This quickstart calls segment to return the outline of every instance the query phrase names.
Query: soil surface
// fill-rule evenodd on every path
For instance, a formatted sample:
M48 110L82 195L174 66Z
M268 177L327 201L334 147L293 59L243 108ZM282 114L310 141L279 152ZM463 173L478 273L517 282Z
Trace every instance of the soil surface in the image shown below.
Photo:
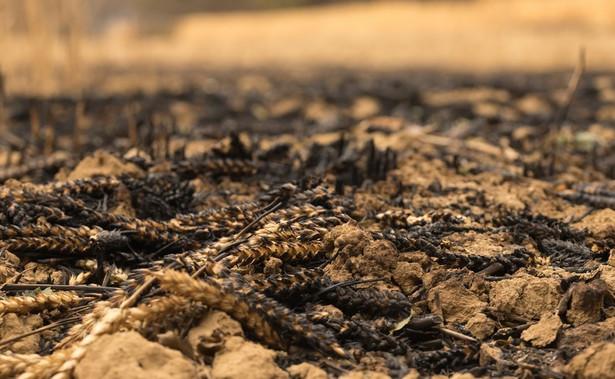
M610 378L615 370L615 181L615 75L604 73L585 74L568 110L563 103L570 74L475 77L410 72L381 75L332 72L322 76L296 77L263 72L228 74L196 73L177 90L107 96L89 94L81 98L8 97L4 106L9 129L4 134L0 174L0 376L29 378L64 377L130 377L275 378L562 377Z

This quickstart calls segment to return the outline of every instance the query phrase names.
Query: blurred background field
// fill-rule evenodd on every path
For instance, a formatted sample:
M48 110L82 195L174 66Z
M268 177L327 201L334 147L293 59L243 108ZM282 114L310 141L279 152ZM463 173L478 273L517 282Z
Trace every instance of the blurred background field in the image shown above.
M127 1L71 0L0 0L0 62L7 92L46 95L98 90L117 91L179 86L186 81L186 73L199 72L278 70L307 74L329 70L396 71L423 70L478 74L506 72L547 72L571 70L576 63L579 47L586 47L588 71L609 71L615 67L615 2L611 0L550 0L390 1L348 2L295 0L191 1L180 2L132 0Z

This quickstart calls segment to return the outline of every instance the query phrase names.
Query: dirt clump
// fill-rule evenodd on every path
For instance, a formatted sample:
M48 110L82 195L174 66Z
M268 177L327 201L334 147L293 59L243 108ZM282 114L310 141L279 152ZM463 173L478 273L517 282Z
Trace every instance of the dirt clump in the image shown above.
M490 345L486 343L482 343L480 347L479 354L479 361L480 365L487 365L494 362L498 362L501 358L502 354L502 350L495 346Z
M207 312L198 325L191 329L188 335L188 339L211 334L216 330L221 330L225 335L243 336L243 331L240 323L230 317L227 313L214 310Z
M566 313L566 318L572 325L577 326L589 322L594 322L600 319L605 296L608 290L606 284L603 280L597 279L589 283L579 283L571 289L571 297L570 306Z
M143 177L145 174L139 167L132 163L128 162L123 162L119 159L111 154L103 150L98 150L92 155L85 158L76 166L74 170L69 173L66 180L72 180L95 177L98 176L118 176L124 174L126 174L137 177Z
M16 189L31 190L35 190L37 187L33 183L25 182L15 179L7 179L2 185L8 189Z
M409 371L402 379L419 379L420 377L420 376L419 372L415 369L410 369L410 373Z
M61 284L64 279L63 273L59 270L55 270L49 266L45 264L33 262L29 262L24 265L24 273L21 279L21 282L26 283L33 283L50 282L54 284Z
M75 379L96 378L110 379L131 377L132 378L152 379L173 377L174 378L195 378L197 373L195 364L177 351L147 340L138 333L133 331L122 333L117 333L110 335L103 335L89 346L85 355L77 365L74 372Z
M615 267L608 265L601 265L599 269L600 275L600 279L604 281L607 287L607 291L612 295L608 295L611 297L615 296Z
M0 283L7 283L7 280L16 276L17 274L17 269L19 266L21 260L15 255L5 250L0 258Z
M226 313L219 311L211 310L204 315L200 322L196 326L192 328L188 334L187 339L193 350L198 353L206 359L206 361L210 361L216 351L221 349L227 336L243 336L243 330L240 323L233 319Z
M476 377L470 373L456 373L450 376L446 375L435 375L431 376L431 379L475 379Z
M608 342L599 342L592 345L576 356L565 366L563 370L567 377L574 378L596 379L613 377L615 370L615 344Z
M480 340L485 340L493 334L497 327L497 323L493 320L488 317L483 313L478 313L470 318L466 324L465 327L471 332L473 336Z
M615 318L611 318L599 323L588 323L574 328L564 329L560 332L560 336L557 341L557 345L559 349L574 349L579 350L587 347L594 343L598 342L615 340Z
M116 190L114 194L114 206L110 207L108 211L113 214L122 216L131 217L136 217L136 212L132 203L131 193L125 185L119 185Z
M421 278L423 275L423 270L420 264L413 262L406 262L402 261L398 262L393 271L392 275L393 279L397 285L401 288L402 292L408 293L414 289L417 285L421 283Z
M339 379L390 379L390 376L377 371L363 370L353 370L340 376Z
M552 112L551 105L542 97L534 94L530 94L522 97L515 102L520 111L526 114L535 115L548 115Z
M248 377L258 379L286 379L290 376L275 363L276 352L268 349L258 344L248 341L241 337L237 336L232 336L227 339L222 350L216 353L212 366L212 379L231 379L244 377Z
M270 257L267 261L262 272L267 276L279 274L282 272L283 261L279 259L274 257Z
M433 313L438 315L448 322L455 322L466 323L476 314L483 311L486 307L487 303L480 300L478 296L465 287L461 279L457 278L451 278L429 290L427 301L430 309Z
M531 343L534 347L545 347L547 346L556 340L558 333L563 324L559 316L551 313L544 313L539 322L531 326L522 332L521 337L524 340Z
M333 243L334 248L338 250L342 250L347 253L348 256L355 256L361 254L367 245L373 240L369 233L356 225L356 222L350 222L336 227L324 238L328 242Z
M374 241L370 234L366 231L355 225L349 223L344 225L336 227L328 236L328 240L332 242L337 255L334 261L325 268L325 272L333 279L339 281L345 281L355 279L365 279L382 277L390 278L398 263L399 255L396 248L390 241L378 240Z
M169 330L156 336L156 342L164 346L181 352L185 356L193 360L195 359L194 349L187 340L181 338L179 334L173 330Z
M327 379L328 377L326 372L318 367L308 363L304 362L304 363L299 364L288 367L287 371L289 372L291 379Z
M4 340L27 333L42 326L43 322L41 316L37 314L33 314L25 316L20 316L14 313L8 313L0 316L0 340L4 341ZM40 334L37 333L21 339L8 346L13 353L28 354L37 352L39 348Z
M355 99L352 105L348 111L353 118L357 120L361 120L369 117L377 115L381 110L381 105L378 99L372 97L366 96L362 96Z
M592 236L599 239L612 238L615 236L615 210L608 208L593 211L581 221L574 225L580 228L586 228Z
M502 280L495 283L492 287L489 294L490 301L489 304L495 311L504 313L506 315L514 315L523 317L529 319L539 319L544 312L555 312L562 295L559 286L559 281L554 278L539 278L523 273L521 273L509 280Z
M363 262L357 262L356 266L359 274L367 278L371 276L378 277L390 277L392 271L396 268L398 260L398 254L396 249L392 242L380 240L372 242L364 249Z
M324 312L335 317L341 317L343 316L343 312L339 309L334 306L329 304L327 305L316 304L311 307L311 311L318 312Z
M488 234L471 231L463 234L454 234L443 239L443 246L450 250L452 252L464 254L486 255L491 256L504 251L503 247L507 245L509 238L502 234Z

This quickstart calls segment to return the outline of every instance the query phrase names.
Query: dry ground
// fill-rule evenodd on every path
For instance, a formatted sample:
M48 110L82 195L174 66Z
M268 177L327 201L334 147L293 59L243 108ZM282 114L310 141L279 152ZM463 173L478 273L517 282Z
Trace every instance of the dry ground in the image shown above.
M587 49L590 72L614 68L615 5L611 0L567 1L383 2L282 11L188 16L160 35L141 35L133 24L120 22L98 37L84 32L88 20L75 21L74 15L85 11L78 1L62 1L61 7L41 9L35 0L23 2L30 11L28 34L2 33L0 58L8 96L2 104L8 132L1 139L0 174L0 377L41 378L58 377L210 377L343 378L494 377L606 377L615 371L615 233L615 78L608 72L585 74L568 113L561 114L566 85L580 45ZM16 11L16 2L3 2L1 10ZM203 266L208 275L195 274Z
M47 378L59 372L82 379L104 372L105 378L142 377L235 378L249 374L257 378L416 378L423 374L438 377L603 377L614 371L615 237L614 81L612 74L586 75L561 130L551 127L569 75L498 76L479 78L460 76L336 74L300 81L280 74L239 76L235 73L198 79L205 84L174 92L85 97L78 102L67 98L10 97L6 103L12 148L8 165L0 171L0 280L4 285L0 303L0 377ZM31 133L36 116L45 121L38 135ZM208 272L197 280L187 277L201 266ZM44 159L49 141L55 142L56 152Z

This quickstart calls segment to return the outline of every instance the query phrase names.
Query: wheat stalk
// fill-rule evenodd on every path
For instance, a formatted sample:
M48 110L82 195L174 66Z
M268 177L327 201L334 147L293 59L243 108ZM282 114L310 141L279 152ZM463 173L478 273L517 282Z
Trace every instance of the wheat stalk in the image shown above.
M25 314L35 310L44 308L49 309L53 309L63 307L67 308L81 302L84 298L72 292L67 291L49 292L39 292L33 295L15 296L3 299L0 299L0 316L5 313L14 313Z

